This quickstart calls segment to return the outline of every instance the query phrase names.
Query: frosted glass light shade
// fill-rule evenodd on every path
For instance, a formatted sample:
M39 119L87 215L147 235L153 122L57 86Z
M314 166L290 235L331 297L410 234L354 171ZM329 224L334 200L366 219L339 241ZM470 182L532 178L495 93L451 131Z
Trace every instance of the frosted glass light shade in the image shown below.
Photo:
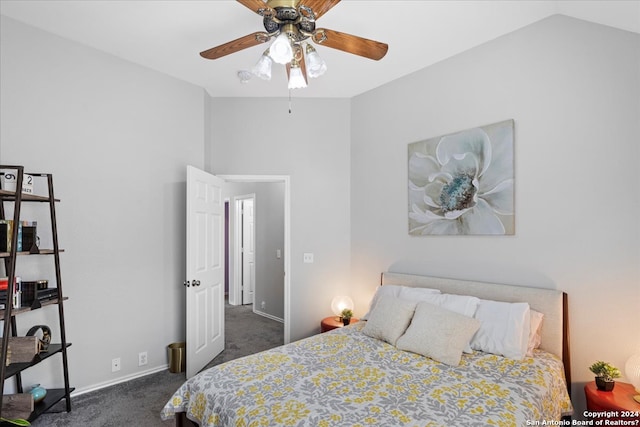
M269 57L267 52L264 53L257 62L252 69L252 73L256 76L264 80L270 80L272 73L272 66L273 60Z
M289 63L293 58L293 49L290 41L286 33L281 33L272 44L269 49L270 53L269 54L270 56L276 63L283 64Z
M326 62L322 59L315 49L311 45L307 45L306 51L307 53L307 58L306 62L307 68L307 72L308 76L312 78L316 78L322 75L326 72L327 68Z
M339 317L342 311L347 308L353 311L354 305L353 300L347 296L337 296L333 298L331 304L331 308L334 314Z
M300 67L291 67L290 71L288 87L290 89L304 88L307 87L307 83Z
M634 387L638 395L634 396L634 399L640 404L640 353L636 353L630 357L627 361L625 365L625 373L628 380Z

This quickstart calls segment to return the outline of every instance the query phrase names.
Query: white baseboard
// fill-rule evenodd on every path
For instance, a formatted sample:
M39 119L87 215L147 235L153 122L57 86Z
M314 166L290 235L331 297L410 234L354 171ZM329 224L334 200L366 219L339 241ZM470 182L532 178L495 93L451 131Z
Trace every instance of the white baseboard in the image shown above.
M112 380L93 385L83 388L74 390L71 395L72 397L79 396L83 394L95 391L122 383L156 373L164 370L168 370L169 368L168 364L157 367L148 369L144 371L139 372Z
M281 323L284 323L284 319L282 319L264 312L257 310L255 305L254 303L254 308L253 312L258 315L277 321Z

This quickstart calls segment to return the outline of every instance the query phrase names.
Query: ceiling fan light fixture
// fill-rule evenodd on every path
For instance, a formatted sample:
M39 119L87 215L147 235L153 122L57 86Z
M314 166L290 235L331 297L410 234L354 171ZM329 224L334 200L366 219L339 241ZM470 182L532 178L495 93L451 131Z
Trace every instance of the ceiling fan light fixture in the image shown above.
M293 57L293 50L291 42L287 34L282 31L276 38L276 39L269 48L271 60L272 58L276 63L283 64L289 63Z
M262 17L264 30L252 33L201 52L200 56L204 58L214 60L239 51L272 41L271 45L249 72L244 70L237 75L242 82L247 82L252 75L270 81L273 62L286 66L289 89L307 87L308 79L322 76L327 70L327 63L322 59L313 46L305 41L309 40L316 44L374 60L381 60L388 52L388 44L324 28L316 28L316 21L337 4L341 0L236 0Z
M307 58L306 62L307 66L307 73L309 77L314 78L320 77L322 75L326 72L327 68L326 62L322 59L313 46L307 44L305 49Z
M251 70L254 75L264 80L271 80L271 75L272 65L273 61L269 55L269 49L267 49L260 58Z

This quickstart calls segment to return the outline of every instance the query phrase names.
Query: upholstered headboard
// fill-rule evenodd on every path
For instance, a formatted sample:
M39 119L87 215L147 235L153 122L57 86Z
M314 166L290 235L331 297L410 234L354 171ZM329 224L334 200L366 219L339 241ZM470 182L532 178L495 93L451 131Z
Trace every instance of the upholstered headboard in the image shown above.
M567 306L567 294L557 290L520 286L423 276L389 272L384 272L381 277L381 285L387 284L438 289L445 293L474 296L483 299L507 302L528 302L531 308L544 314L541 332L541 349L556 355L562 359L565 367L565 374L568 386L570 382L570 367Z

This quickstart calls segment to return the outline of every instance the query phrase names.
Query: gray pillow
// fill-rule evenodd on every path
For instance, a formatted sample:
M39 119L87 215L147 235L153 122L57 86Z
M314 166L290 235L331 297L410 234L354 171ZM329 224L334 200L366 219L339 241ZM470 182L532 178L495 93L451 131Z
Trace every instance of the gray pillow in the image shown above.
M411 324L404 334L396 342L397 348L426 356L444 364L455 366L459 364L463 350L480 326L480 322L478 320L426 302L422 302L417 305Z
M398 339L406 330L410 323L414 313L416 305L415 303L389 296L381 296L372 310L366 324L362 330L363 333L373 338L379 339L394 345Z

